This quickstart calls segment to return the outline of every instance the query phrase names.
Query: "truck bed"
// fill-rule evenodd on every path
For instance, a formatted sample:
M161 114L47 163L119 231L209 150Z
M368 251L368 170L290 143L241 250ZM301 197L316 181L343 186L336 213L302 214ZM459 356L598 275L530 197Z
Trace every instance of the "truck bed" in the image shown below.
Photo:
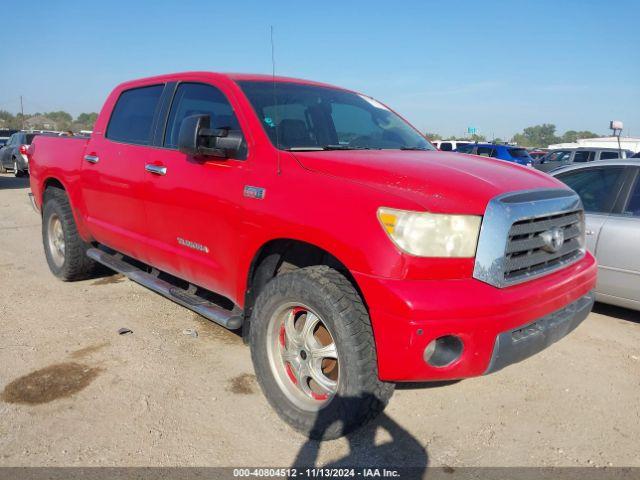
M77 181L86 147L90 137L65 137L38 135L34 139L29 151L30 185L36 207L41 208L42 200L43 182L47 177L64 178L70 181Z

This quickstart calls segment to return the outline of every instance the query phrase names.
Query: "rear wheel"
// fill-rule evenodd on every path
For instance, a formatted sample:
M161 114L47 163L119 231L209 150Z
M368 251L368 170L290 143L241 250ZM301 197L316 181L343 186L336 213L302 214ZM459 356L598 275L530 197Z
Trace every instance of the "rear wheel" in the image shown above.
M393 392L394 385L378 380L375 344L368 314L356 290L346 278L337 271L325 266L313 266L278 276L268 283L258 297L252 316L250 334L252 357L257 378L267 399L279 415L294 428L312 438L321 439L337 438L359 427L382 412Z
M81 238L78 232L70 205L65 192L57 188L48 188L45 193L43 213L42 234L45 253L50 270L57 277L65 281L78 280L90 277L95 268L96 263L85 255L89 246Z

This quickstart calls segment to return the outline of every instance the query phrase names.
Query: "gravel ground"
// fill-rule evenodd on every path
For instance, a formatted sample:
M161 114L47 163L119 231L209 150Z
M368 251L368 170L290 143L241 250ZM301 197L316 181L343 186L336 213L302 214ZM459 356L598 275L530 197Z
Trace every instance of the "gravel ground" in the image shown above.
M322 443L310 442L284 425L270 408L256 385L248 351L238 336L116 274L78 283L61 283L49 273L42 250L39 219L27 201L28 181L0 174L0 466L288 466L293 464L391 466L640 466L640 313L597 304L595 312L571 335L535 357L487 377L436 385L406 385L398 388L385 414L376 422L348 438ZM132 330L131 334L117 335L122 326Z

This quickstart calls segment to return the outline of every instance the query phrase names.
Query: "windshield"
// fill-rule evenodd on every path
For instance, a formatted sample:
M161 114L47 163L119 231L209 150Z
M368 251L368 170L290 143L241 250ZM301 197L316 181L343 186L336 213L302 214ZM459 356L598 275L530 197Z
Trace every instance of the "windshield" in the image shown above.
M238 83L252 105L272 143L279 148L289 150L403 149L434 150L430 143L402 119L380 103L368 97L339 89L281 82L276 83L268 82L240 81Z

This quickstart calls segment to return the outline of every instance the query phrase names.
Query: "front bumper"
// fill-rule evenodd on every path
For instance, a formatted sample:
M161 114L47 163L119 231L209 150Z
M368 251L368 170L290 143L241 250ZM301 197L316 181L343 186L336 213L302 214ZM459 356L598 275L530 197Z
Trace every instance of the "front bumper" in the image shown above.
M485 374L493 373L513 363L519 362L539 352L564 337L578 326L590 313L594 303L594 294L591 292L561 309L521 327L499 334L496 339L491 360Z
M354 273L354 277L363 294L368 306L375 338L380 379L387 381L428 381L457 379L477 376L492 372L536 353L568 333L586 317L593 302L590 293L595 287L597 266L592 254L587 253L583 259L558 271L531 281L504 288L498 288L472 278L453 280L395 280ZM424 361L424 351L431 341L444 335L454 335L463 342L461 357L444 367L435 367ZM507 342L508 336L535 323L542 332L528 341ZM581 307L575 316L568 315L576 301ZM558 312L566 312L569 318L559 323L553 320L565 315Z

